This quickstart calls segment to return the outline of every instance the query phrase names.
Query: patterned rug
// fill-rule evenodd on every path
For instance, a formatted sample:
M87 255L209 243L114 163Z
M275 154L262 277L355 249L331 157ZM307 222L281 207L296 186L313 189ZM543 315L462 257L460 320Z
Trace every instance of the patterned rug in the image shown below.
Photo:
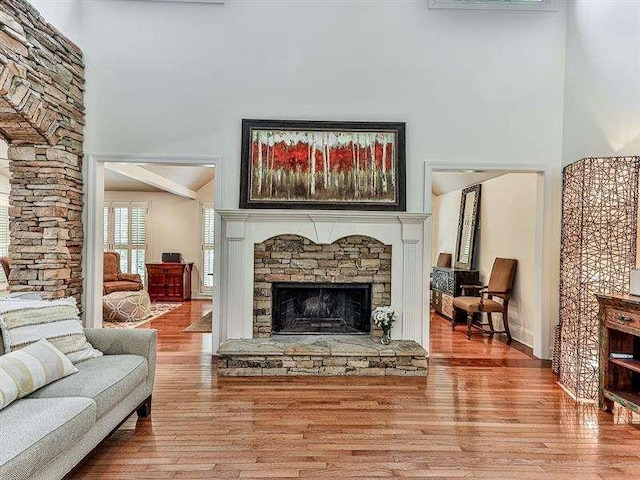
M103 322L103 328L132 329L148 323L173 310L181 306L181 303L151 303L151 315L145 319L135 322Z
M199 319L194 322L182 331L188 333L212 333L212 312L208 312Z

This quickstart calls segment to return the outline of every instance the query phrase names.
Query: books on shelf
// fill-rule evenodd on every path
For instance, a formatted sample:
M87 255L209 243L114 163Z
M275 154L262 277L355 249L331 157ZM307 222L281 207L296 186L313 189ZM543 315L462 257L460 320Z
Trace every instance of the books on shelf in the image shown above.
M632 359L634 358L633 354L617 352L611 352L610 354L610 358L615 359Z

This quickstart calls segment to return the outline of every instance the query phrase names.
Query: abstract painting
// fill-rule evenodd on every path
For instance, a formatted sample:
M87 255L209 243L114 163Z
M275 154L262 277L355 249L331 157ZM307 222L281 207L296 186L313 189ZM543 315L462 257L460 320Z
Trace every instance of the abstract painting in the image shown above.
M405 189L405 123L398 123L250 120L244 119L243 124L241 186L240 191L240 208L298 208L321 209L389 210L402 211L406 210Z

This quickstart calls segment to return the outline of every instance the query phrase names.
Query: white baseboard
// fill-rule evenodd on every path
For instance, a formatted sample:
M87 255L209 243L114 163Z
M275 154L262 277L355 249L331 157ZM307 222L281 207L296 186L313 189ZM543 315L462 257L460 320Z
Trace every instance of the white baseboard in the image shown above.
M203 295L201 294L195 295L193 293L191 299L196 300L212 300L214 296L210 295Z
M512 324L510 321L510 329L513 339L529 347L533 348L533 333L531 330L521 327L523 326L516 324Z

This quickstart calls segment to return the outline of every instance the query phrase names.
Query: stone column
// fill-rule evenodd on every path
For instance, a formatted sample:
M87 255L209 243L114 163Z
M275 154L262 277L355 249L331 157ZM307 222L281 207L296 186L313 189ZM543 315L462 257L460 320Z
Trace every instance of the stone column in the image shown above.
M83 239L82 220L82 160L78 155L68 152L62 147L52 147L48 145L17 146L9 148L10 168L12 174L9 206L11 241L9 252L12 266L9 282L11 291L42 291L45 298L60 298L66 296L74 296L80 301L82 282L81 252Z

